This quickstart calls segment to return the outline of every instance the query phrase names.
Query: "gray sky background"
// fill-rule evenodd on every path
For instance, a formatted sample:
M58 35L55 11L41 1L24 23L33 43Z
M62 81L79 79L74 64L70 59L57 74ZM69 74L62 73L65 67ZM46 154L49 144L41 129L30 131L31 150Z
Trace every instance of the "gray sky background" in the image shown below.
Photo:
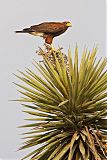
M52 0L54 1L46 0L17 0L19 1L11 0L1 0L0 9L0 71L0 91L1 89L0 98L1 102L0 109L0 158L16 159L20 159L27 151L16 152L22 141L19 134L23 132L23 130L16 127L24 123L24 119L26 116L22 113L22 109L21 105L15 102L9 102L8 99L15 99L19 97L19 95L16 90L17 88L11 83L14 81L18 81L11 73L17 73L17 69L23 70L27 67L33 68L31 63L34 57L37 61L39 57L35 54L38 47L43 45L43 40L38 37L34 37L30 35L16 35L13 31L38 23L45 21L71 21L73 26L73 27L68 29L64 34L59 37L54 39L54 45L57 49L58 46L63 46L66 53L70 44L72 51L74 51L74 48L77 42L80 52L80 56L85 44L90 50L96 43L99 46L98 57L105 56L105 1L103 0Z

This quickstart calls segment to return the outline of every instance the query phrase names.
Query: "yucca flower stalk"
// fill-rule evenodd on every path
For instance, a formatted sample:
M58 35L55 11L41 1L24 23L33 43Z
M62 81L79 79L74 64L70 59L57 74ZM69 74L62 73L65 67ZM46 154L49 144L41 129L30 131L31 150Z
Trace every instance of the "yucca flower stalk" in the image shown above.
M24 112L31 116L27 119L31 123L20 127L24 127L32 129L28 132L24 133L26 140L23 145L20 149L26 149L33 146L32 152L25 156L22 160L29 158L31 160L102 160L106 159L107 149L107 118L106 120L107 112L107 73L105 68L106 66L107 60L106 58L98 60L96 60L96 55L97 49L95 48L90 52L84 49L82 56L80 66L78 63L78 46L75 49L75 56L73 62L70 48L68 51L67 61L65 63L64 55L61 50L55 51L51 54L55 62L49 60L45 54L43 54L43 64L35 61L33 64L40 73L39 75L35 72L27 68L25 72L20 72L21 76L16 75L21 81L25 82L25 85L17 84L21 88L20 93L25 96L17 100L23 103L23 108L25 108Z

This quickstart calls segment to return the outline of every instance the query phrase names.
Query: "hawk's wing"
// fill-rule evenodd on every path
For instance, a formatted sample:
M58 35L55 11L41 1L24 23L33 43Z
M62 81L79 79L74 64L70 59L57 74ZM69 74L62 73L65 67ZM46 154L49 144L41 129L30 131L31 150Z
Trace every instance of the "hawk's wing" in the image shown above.
M31 26L30 29L33 31L45 33L52 33L50 34L55 33L56 33L61 31L65 29L65 27L63 23L59 23L49 22L45 22L43 23L42 23L38 25Z

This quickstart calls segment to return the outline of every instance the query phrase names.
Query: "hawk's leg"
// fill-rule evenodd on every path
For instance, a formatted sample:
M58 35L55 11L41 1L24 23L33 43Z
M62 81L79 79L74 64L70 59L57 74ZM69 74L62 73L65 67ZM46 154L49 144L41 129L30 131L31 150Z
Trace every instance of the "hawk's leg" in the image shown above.
M44 43L45 49L47 52L51 52L52 48L50 44Z
M50 52L55 51L56 51L56 50L53 45L54 44L49 44L45 43L44 45L47 51L49 52L52 51Z
M51 44L51 48L52 52L57 51L54 47L53 44Z

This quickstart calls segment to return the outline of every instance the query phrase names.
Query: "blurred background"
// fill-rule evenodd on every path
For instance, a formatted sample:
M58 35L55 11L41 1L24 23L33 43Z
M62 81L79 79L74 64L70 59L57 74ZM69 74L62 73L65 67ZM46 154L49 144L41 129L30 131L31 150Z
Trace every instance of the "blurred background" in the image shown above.
M5 159L12 160L19 159L25 155L28 151L16 151L21 146L22 140L20 134L25 130L17 128L17 126L27 123L23 120L26 116L22 111L21 105L17 102L12 102L8 100L20 98L17 91L17 87L12 84L13 80L14 82L18 81L12 73L17 73L17 69L24 71L25 67L33 68L32 63L33 59L36 59L38 62L38 57L36 54L36 50L38 50L38 46L42 47L44 42L41 38L23 34L15 34L14 31L19 30L32 25L47 21L71 21L73 26L67 30L64 34L54 39L54 45L57 49L58 46L63 47L63 52L67 53L69 45L70 45L73 54L77 42L79 49L79 57L81 57L81 53L85 46L91 49L96 45L98 45L98 57L105 57L107 48L105 44L106 40L105 31L106 26L105 21L106 15L105 4L106 0L70 0L66 1L56 0L52 1L48 0L42 1L44 0L34 0L30 1L20 0L16 1L12 0L1 0L0 9L0 71L0 90L1 88L0 97L1 102L0 109L0 160Z

